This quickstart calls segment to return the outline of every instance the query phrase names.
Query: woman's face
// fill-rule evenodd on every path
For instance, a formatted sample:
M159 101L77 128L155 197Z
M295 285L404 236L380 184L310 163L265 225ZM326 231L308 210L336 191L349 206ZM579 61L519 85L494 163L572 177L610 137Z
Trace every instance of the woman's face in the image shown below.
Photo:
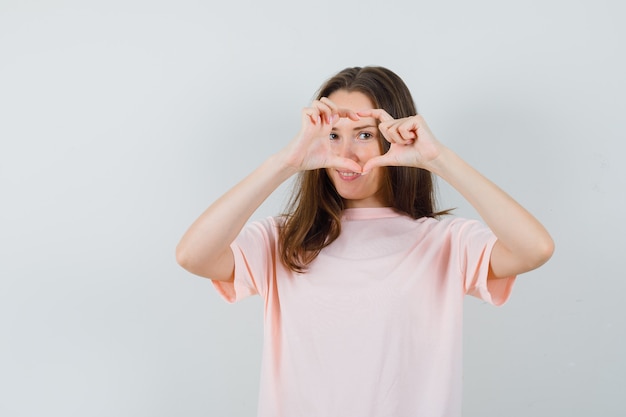
M373 118L362 118L356 121L346 118L340 118L334 124L330 135L331 149L336 155L354 160L362 167L371 158L381 155L380 134L377 120ZM346 208L369 207L383 207L389 205L384 196L383 186L386 172L385 168L377 167L364 175L353 172L327 168L327 173L340 196L344 199ZM349 92L345 90L336 90L328 98L340 108L350 109L356 111L375 108L373 102L365 94L358 92Z

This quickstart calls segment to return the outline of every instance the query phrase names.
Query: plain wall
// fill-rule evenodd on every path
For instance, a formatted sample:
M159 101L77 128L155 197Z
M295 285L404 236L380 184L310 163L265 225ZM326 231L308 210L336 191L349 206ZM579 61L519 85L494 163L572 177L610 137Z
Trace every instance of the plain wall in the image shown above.
M210 203L296 135L300 111L325 79L346 66L384 65L401 75L413 92L418 107L439 139L514 196L545 224L556 240L556 254L546 266L518 278L511 300L499 309L468 298L465 309L465 417L624 416L626 377L626 316L622 302L626 286L624 269L626 164L625 5L619 1L371 1L367 0L300 2L286 0L213 2L196 0L23 1L0 0L0 417L45 416L255 416L261 353L262 305L258 296L231 306L220 300L209 281L191 275L175 264L174 249L183 232ZM475 212L447 185L440 182L442 207L456 207L458 216L475 217ZM256 219L280 212L290 187L286 183L254 214Z

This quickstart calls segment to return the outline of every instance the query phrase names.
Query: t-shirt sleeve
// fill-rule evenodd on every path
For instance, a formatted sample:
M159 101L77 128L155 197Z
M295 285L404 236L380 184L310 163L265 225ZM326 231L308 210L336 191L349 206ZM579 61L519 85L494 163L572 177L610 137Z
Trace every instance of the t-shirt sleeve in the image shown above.
M222 297L229 303L233 303L251 295L258 294L265 297L269 281L272 277L275 270L275 263L277 227L274 218L268 218L262 221L257 221L247 224L231 245L234 257L234 278L233 282L212 281L215 288Z
M464 287L466 294L476 297L496 306L502 305L509 298L516 276L488 280L489 269L491 253L496 242L497 238L490 229L483 224L475 220L456 219L451 223L452 237L459 267L464 280Z

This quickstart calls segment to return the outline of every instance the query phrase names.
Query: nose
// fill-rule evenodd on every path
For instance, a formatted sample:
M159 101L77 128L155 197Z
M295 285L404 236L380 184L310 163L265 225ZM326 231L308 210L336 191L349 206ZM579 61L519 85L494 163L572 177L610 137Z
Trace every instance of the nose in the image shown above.
M357 161L358 159L357 155L355 151L353 141L349 140L340 140L334 144L334 150L336 155L345 158L351 159Z

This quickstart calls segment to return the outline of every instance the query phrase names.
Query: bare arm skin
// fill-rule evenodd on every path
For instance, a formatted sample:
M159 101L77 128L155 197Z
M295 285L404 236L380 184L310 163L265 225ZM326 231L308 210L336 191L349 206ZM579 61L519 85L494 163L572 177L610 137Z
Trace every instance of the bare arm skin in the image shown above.
M542 265L549 260L554 250L554 244L551 237L541 223L516 201L447 148L444 148L436 160L432 161L432 171L444 179L465 197L468 202L474 207L498 239L491 253L489 278L502 278L520 274L534 269Z
M299 171L329 167L360 171L362 167L354 161L334 155L330 152L328 140L333 121L340 117L344 117L358 120L358 116L352 111L337 108L328 99L323 99L302 110L302 129L289 145L266 161L243 180L217 200L193 223L183 236L176 249L176 259L181 266L193 274L219 281L228 281L233 279L234 259L230 246L252 214L280 184Z
M217 200L194 222L184 235L177 247L176 252L177 262L184 268L194 274L216 280L225 281L233 279L234 259L230 246L252 214L275 189L295 172L280 161L280 157L274 155L238 184Z
M364 172L376 166L391 165L413 166L426 169L441 177L457 190L477 211L498 239L491 254L489 278L503 278L533 270L548 261L554 250L553 240L541 223L517 202L449 149L437 141L421 115L395 120L383 110L356 112L361 116L377 117L381 122L379 128L385 137L391 144L390 150L384 155L370 160L364 167Z
M325 97L302 110L302 129L289 145L271 157L242 181L217 200L195 221L184 235L176 249L176 256L179 264L194 274L216 280L227 281L233 279L234 259L230 246L255 210L280 184L299 171L329 167L364 173L378 166L411 166L427 169L447 181L471 203L498 239L491 254L489 278L501 278L523 273L539 267L550 258L554 250L554 244L549 234L539 221L513 199L436 139L420 115L396 120L383 110L377 109L358 111L340 109ZM371 159L362 167L353 160L332 153L328 139L334 122L340 117L358 121L360 117L373 117L381 121L379 129L392 146L387 153Z

